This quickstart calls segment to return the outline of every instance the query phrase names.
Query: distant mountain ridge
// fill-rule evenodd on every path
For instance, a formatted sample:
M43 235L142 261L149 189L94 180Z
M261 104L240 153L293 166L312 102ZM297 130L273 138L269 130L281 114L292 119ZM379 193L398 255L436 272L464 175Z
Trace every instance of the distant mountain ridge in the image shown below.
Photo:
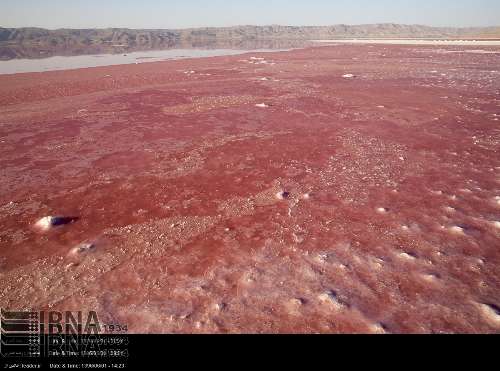
M50 30L39 28L0 28L0 59L25 58L32 58L57 55L89 54L103 52L118 52L178 47L215 46L219 45L231 47L247 43L263 44L267 41L288 42L318 39L349 38L500 38L500 27L460 28L422 26L423 25L404 25L387 23L386 24L317 26L283 26L277 25L194 28L188 29L132 29L120 28L98 29L66 29Z

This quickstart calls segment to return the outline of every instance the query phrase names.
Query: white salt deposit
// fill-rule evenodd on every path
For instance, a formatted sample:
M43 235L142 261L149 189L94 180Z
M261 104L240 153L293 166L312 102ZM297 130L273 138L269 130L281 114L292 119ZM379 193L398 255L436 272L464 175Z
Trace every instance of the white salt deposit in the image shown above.
M40 220L36 222L35 227L36 227L44 231L48 231L49 230L53 227L54 221L54 217L50 216L47 216L40 219Z
M331 305L336 309L341 309L344 305L338 301L336 292L330 291L329 291L319 295L318 298L322 303L330 304Z
M77 255L85 253L95 248L95 245L90 243L83 243L71 249L69 253L71 255Z
M42 231L48 231L53 228L73 222L74 220L73 218L69 218L57 216L46 216L37 221L34 226L38 229Z
M421 275L424 280L428 282L437 282L439 277L433 274L423 274Z
M448 228L449 232L454 234L458 234L462 235L466 233L465 232L464 228L458 226L455 226Z
M466 46L500 46L500 40L455 40L433 39L435 40L427 39L420 40L410 39L331 39L329 40L311 40L312 42L321 43L336 43L359 44L381 44L404 45L443 45ZM469 52L469 53L478 51L463 50L465 51L443 51L446 52ZM496 51L482 51L488 53L499 53Z
M416 260L416 257L407 253L400 253L399 255L402 259L410 261L412 261Z
M268 105L264 103L262 103L254 105L259 108L266 108L270 107Z
M285 191L280 191L276 193L276 198L280 200L284 200L289 198L290 197L290 193Z
M479 308L480 311L483 317L484 318L491 324L495 326L500 328L500 310L497 306L486 304L478 304Z
M376 334L386 334L386 332L384 328L381 324L375 323L377 324L374 324L370 325L370 329L371 333Z
M352 78L356 77L352 74L345 74L341 76L344 78Z

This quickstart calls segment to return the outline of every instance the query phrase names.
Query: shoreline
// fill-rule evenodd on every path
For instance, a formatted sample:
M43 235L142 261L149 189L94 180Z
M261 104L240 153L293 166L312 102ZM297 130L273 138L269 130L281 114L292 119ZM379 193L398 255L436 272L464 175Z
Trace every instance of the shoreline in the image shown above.
M4 61L0 61L0 75L11 75L29 73L39 73L59 71L66 71L90 68L106 67L161 62L210 58L243 55L250 53L267 53L289 51L294 49L259 49L251 50L229 49L214 49L200 48L198 49L177 49L155 50L140 52L109 54L101 54L70 56L56 56L38 59L13 59ZM66 63L70 65L64 66L60 66Z
M403 38L399 39L342 39L320 40L311 40L311 42L320 44L323 43L328 44L332 43L355 44L369 44L392 45L421 45L444 46L500 46L500 39L478 39L468 40L460 39L462 40L438 39L408 39Z

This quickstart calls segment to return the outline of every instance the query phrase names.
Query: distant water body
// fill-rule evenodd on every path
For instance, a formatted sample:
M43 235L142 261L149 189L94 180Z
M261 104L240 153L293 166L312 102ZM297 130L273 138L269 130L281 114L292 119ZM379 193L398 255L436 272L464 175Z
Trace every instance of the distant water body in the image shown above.
M289 49L260 49L248 50L226 49L170 49L168 50L135 52L124 54L84 55L76 56L56 56L43 59L17 59L5 61L0 61L0 74L10 74L64 70L115 65L134 64L191 58L197 58L236 55L252 52L259 52L284 51Z

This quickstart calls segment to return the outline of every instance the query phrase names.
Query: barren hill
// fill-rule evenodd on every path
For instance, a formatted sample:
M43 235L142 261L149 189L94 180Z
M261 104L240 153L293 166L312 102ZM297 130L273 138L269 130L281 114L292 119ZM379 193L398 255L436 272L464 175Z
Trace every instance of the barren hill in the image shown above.
M204 28L173 30L105 29L66 29L50 30L38 28L0 28L0 59L27 58L36 58L54 55L68 55L113 52L119 53L127 51L183 47L209 46L220 47L264 47L272 41L281 46L293 46L294 42L316 39L343 38L477 38L481 37L496 38L500 37L500 27L472 28L441 28L417 25L381 24L355 25L314 26L303 27L274 25L268 26L242 26L219 28Z

